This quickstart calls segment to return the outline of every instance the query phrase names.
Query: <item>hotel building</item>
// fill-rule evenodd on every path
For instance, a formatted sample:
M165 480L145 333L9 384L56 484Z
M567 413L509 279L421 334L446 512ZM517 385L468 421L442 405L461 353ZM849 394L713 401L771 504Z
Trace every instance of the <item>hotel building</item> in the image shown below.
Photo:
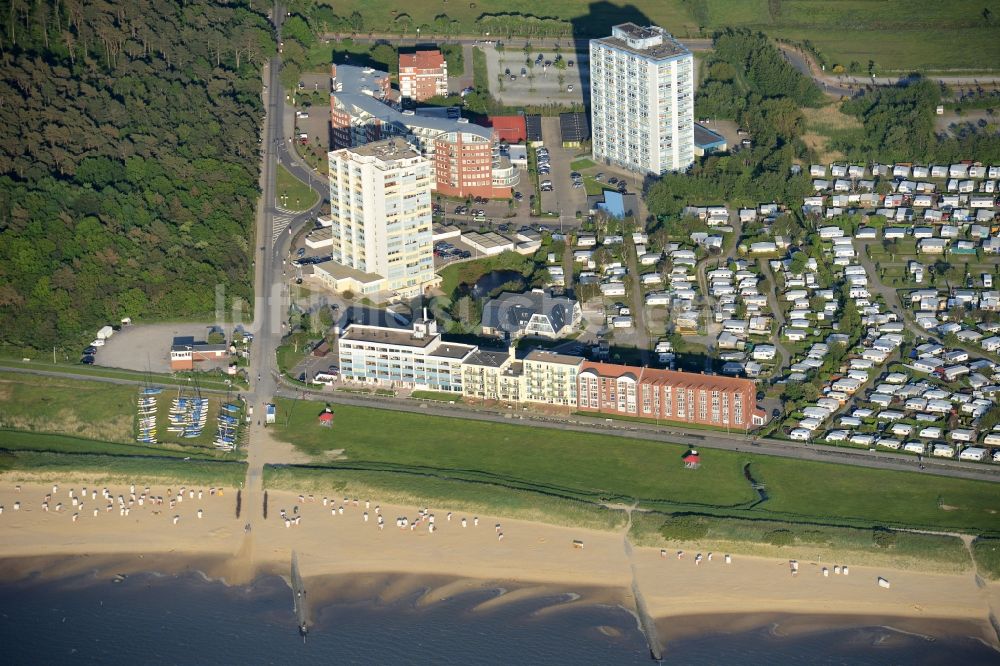
M399 137L329 152L330 215L331 253L333 263L360 274L364 293L389 292L394 296L413 297L440 282L434 271L433 257L431 192L434 176L432 164Z
M331 121L333 148L355 147L392 136L404 136L434 165L435 175L433 186L436 192L448 196L463 197L509 198L519 179L518 172L509 159L500 155L492 129L472 123L463 118L455 118L425 110L399 110L392 97L388 74L367 68L336 64L332 69L333 89L331 96Z
M658 419L667 421L743 429L763 425L767 414L756 406L756 386L754 380L584 361L578 375L578 411Z
M578 357L534 349L522 359L516 358L513 347L507 351L482 350L472 345L443 342L433 319L414 322L412 330L350 324L338 340L342 380L390 387L453 392L469 399L506 403L538 403L586 413L639 417L680 424L698 424L743 431L765 424L767 413L756 405L756 388L754 380L591 362Z
M426 319L414 322L412 330L353 324L349 325L338 340L338 346L341 376L346 381L400 388L412 388L455 393L461 395L463 387L462 363L478 349L471 345L443 342L435 321Z
M592 155L595 161L618 166L635 172L656 174L687 169L694 160L694 106L693 57L690 51L675 40L663 29L655 26L641 27L630 22L612 27L612 36L590 41Z

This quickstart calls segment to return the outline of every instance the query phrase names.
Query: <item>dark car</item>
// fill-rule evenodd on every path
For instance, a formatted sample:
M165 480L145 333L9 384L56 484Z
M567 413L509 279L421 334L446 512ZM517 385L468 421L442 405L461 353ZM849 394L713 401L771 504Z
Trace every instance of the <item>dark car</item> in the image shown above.
M618 178L616 177L612 177L608 179L608 183L612 185L616 184L618 182Z
M93 355L85 355L81 360L82 365L83 364L92 365L95 363L95 359Z
M83 350L83 354L86 356L91 356L97 353L97 348L93 346L88 346Z

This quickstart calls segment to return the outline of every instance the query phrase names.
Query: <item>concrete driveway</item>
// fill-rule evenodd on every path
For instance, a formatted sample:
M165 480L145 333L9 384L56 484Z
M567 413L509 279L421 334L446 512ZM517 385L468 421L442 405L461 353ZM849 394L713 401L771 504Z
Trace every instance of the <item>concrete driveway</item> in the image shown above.
M544 145L549 151L551 166L551 173L539 176L540 181L548 179L552 181L554 188L553 192L542 192L542 212L550 212L559 214L561 224L576 224L576 212L587 214L585 187L574 188L570 177L571 165L577 154L585 151L579 148L562 148L559 117L542 117L542 133Z
M125 327L114 335L95 355L95 365L132 370L142 372L171 373L169 358L173 337L192 336L197 341L205 341L210 329L209 324L187 323L175 323L141 324ZM216 364L202 362L197 365L199 371L228 366L228 361ZM231 334L232 324L228 324L226 328L227 336Z

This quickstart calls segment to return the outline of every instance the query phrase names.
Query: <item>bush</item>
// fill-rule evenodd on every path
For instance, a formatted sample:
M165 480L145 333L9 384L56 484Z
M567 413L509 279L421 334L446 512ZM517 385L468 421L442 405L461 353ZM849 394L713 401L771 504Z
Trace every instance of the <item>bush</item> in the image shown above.
M661 534L667 539L683 541L693 541L706 537L708 532L708 521L704 516L688 515L673 515L663 525L660 530Z
M765 533L764 538L767 543L777 546L785 546L792 545L795 541L795 535L791 530L783 529L777 529Z
M873 543L877 548L884 549L889 549L895 547L897 539L896 533L890 530L883 528L875 528L872 535Z

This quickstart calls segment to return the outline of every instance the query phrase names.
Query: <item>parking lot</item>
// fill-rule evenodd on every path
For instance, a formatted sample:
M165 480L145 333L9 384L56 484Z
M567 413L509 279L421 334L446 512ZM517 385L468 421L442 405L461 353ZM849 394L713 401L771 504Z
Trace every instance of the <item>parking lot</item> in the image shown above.
M548 174L541 173L542 165L540 164L539 182L549 180L552 184L552 191L542 191L541 211L559 214L561 224L576 223L576 212L587 215L586 190L582 185L574 187L571 164L580 155L587 156L586 150L579 148L562 148L559 117L542 117L542 134L545 149L548 153L550 170ZM538 158L541 161L544 153Z
M509 105L582 104L589 96L589 53L565 49L557 53L552 50L535 50L525 53L523 49L507 49L500 53L492 46L482 48L487 58L487 67L491 96ZM564 69L556 66L557 58L568 65Z
M205 341L210 330L210 326L206 324L188 323L164 323L162 324L144 324L128 326L117 332L109 339L103 347L99 347L95 355L95 365L145 372L162 373L170 373L170 350L174 337L191 336L197 341ZM203 361L198 363L197 368L202 371L228 367L229 359L216 362ZM227 336L231 331L232 326L227 326Z

